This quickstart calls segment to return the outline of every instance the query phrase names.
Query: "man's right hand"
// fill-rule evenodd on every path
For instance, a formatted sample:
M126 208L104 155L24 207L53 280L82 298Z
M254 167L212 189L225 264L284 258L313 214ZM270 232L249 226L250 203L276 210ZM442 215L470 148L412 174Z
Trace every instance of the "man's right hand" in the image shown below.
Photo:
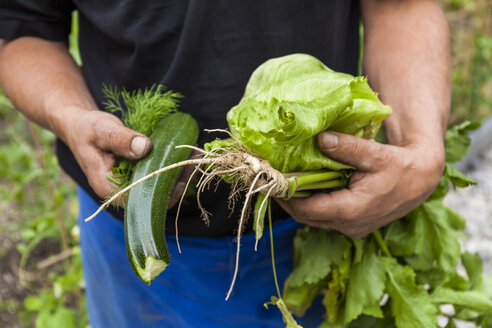
M115 116L106 112L95 110L73 110L80 115L73 116L65 121L63 126L65 140L72 151L78 163L88 179L90 185L94 191L99 197L104 198L111 194L117 186L107 178L118 157L122 157L135 160L145 157L152 148L152 144L149 138L124 126L122 122Z
M0 80L1 88L12 102L27 118L52 131L68 145L86 176L95 193L102 198L110 195L116 186L107 178L118 156L136 160L145 156L152 147L150 139L124 126L116 116L99 110L87 87L81 70L69 53L65 43L54 42L32 37L23 37L9 42L0 39Z

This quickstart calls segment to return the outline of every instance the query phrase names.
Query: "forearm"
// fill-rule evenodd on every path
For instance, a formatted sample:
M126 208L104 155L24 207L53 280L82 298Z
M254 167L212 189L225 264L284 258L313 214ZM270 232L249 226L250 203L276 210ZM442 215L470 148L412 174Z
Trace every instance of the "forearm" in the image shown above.
M389 143L401 146L424 144L434 146L434 152L443 154L443 138L447 124L451 95L451 71L449 31L447 23L437 1L369 1L362 1L363 20L365 29L364 70L373 88L379 92L383 102L393 107L393 114L386 120L385 125Z
M4 44L0 43L0 86L7 96L20 111L31 120L52 131L66 142L68 137L64 127L67 120L77 118L81 112L98 109L88 90L80 69L74 61L63 43L46 41L38 38L25 37Z

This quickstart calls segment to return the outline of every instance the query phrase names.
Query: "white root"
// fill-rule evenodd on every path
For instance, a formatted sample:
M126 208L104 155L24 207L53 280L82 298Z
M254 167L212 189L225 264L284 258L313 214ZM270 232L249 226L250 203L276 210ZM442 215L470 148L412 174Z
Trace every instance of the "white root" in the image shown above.
M196 173L200 172L201 176L197 184L197 203L202 213L202 217L205 223L209 222L209 213L204 209L200 200L200 195L216 177L220 179L227 178L233 181L232 190L229 196L230 206L234 206L236 199L242 191L247 191L245 201L241 213L237 234L237 243L235 269L232 281L225 300L228 300L232 292L238 273L241 236L252 196L260 192L267 194L259 207L261 212L270 196L282 198L288 195L288 182L285 176L274 168L266 161L244 148L227 130L209 130L209 132L226 132L237 144L232 148L218 148L208 152L200 148L186 145L179 146L175 148L189 148L201 153L202 158L185 160L159 169L143 177L116 193L101 205L92 215L85 219L86 222L91 220L105 208L118 199L135 186L161 173L184 166L191 165L196 166L185 187L185 192ZM177 244L179 253L181 252L178 236L178 218L184 197L184 193L179 202L175 222ZM259 220L257 220L255 229L259 229ZM257 240L254 248L257 250Z
M120 197L135 186L152 177L169 170L180 167L188 165L193 165L208 164L206 161L204 164L204 159L197 159L193 160L188 160L176 163L163 168L157 170L143 177L121 190L111 197L100 206L92 215L85 219L85 223L91 220L104 209L108 206L114 201Z
M225 299L227 301L229 298L234 286L237 276L239 263L240 247L240 240L242 233L243 225L246 211L248 207L251 196L251 192L256 184L260 177L264 172L262 171L257 174L253 181L247 194L241 214L238 230L237 237L237 244L236 257L235 268L233 278L231 283L230 288Z
M197 166L192 173L187 181L186 185L180 198L180 200L177 209L175 220L175 233L176 241L179 253L181 254L181 250L179 241L178 232L178 220L181 207L183 201L187 190L191 181L198 170L198 166Z
M275 187L275 184L273 184L268 191L265 197L260 205L260 207L258 211L258 217L256 221L256 231L259 231L260 227L259 228L260 214L261 213L263 208L267 202L272 191ZM259 243L259 238L256 238L255 243L255 251L257 251L258 241ZM272 182L274 182L273 180Z

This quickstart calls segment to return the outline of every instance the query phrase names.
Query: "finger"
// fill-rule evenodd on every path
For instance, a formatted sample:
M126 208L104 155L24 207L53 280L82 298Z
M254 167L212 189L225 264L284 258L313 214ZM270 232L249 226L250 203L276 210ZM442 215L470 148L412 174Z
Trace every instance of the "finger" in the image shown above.
M111 169L115 161L113 155L103 153L94 149L95 150L88 150L85 154L86 160L85 158L83 170L87 177L90 186L99 197L104 199L114 191L117 186L106 177L111 174Z
M318 134L318 146L323 154L333 159L353 166L364 171L373 171L389 160L389 153L387 148L391 146L381 144L371 140L367 140L342 133L324 131Z
M97 147L105 151L110 152L118 156L136 160L145 156L150 150L152 146L150 139L145 136L122 125L121 121L118 121L110 119L106 119L98 122L95 129L96 131L94 142Z
M343 190L329 195L318 194L306 199L292 199L287 202L283 202L286 206L281 206L290 213L294 212L293 216L298 222L326 230L336 231L351 238L362 238L380 226L371 227L372 221L366 207L367 202L358 200L357 204L355 204L355 199L349 196L350 191ZM318 204L319 207L314 210L314 204ZM355 207L360 204L359 208Z
M280 201L285 205L288 212L292 214L298 219L304 221L316 221L328 223L332 223L344 221L353 221L365 211L367 201L365 196L360 196L358 192L354 192L347 189L336 191L328 194L322 193L318 193L308 198L293 198L287 201Z

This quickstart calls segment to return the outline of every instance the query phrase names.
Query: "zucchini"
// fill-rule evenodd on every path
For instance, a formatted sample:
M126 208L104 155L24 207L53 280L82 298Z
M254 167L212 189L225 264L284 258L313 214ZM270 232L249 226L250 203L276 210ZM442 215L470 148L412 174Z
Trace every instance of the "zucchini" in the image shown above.
M138 277L148 284L164 270L170 262L170 257L165 238L165 222L168 201L174 185L182 169L179 168L164 172L137 185L129 191L127 206L125 213L125 238L127 254L131 267ZM191 153L189 148L174 149L178 145L195 145L198 138L198 127L196 122L190 115L179 112L175 112L164 117L151 134L150 138L153 144L153 148L149 155L137 163L132 178L132 182L158 169L187 159Z

